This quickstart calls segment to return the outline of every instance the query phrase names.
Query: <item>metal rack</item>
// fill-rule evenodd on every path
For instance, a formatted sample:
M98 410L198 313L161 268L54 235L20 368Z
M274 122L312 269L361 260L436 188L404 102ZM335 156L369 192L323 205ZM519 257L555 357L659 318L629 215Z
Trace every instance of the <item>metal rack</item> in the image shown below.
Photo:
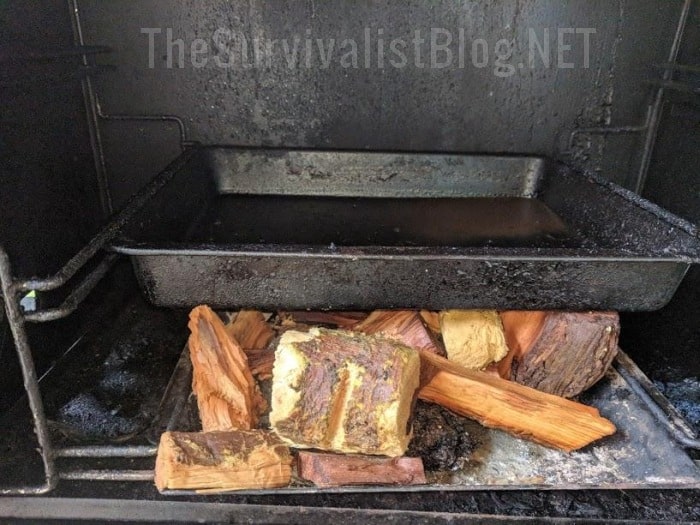
M8 253L0 245L0 283L7 321L11 331L18 356L45 474L45 483L37 486L22 486L14 488L0 488L0 494L43 494L55 488L59 477L55 461L56 457L141 457L155 455L153 447L83 447L54 450L51 442L32 353L26 329L26 323L54 321L70 315L88 295L116 262L117 255L103 252L110 242L118 236L124 226L174 175L181 166L188 161L195 150L191 148L131 198L124 208L82 249L51 277L22 279L14 277ZM20 297L31 291L47 292L63 288L98 254L102 256L100 262L74 286L60 306L52 308L25 313L20 305ZM97 474L83 479L105 479ZM133 479L133 474L127 473L122 478ZM115 474L111 479L123 479Z

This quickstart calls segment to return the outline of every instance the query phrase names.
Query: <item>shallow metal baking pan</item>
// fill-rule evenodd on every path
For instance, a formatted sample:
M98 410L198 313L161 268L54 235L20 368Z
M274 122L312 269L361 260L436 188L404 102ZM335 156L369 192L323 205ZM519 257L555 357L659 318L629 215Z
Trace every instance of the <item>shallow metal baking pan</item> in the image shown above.
M540 157L261 149L230 147L200 147L188 152L161 175L163 186L131 222L113 249L131 256L137 276L149 299L157 305L189 307L203 302L219 308L257 307L262 308L372 309L397 307L444 308L577 309L654 310L668 303L691 263L700 260L697 228L628 191L592 175L578 173L563 165Z

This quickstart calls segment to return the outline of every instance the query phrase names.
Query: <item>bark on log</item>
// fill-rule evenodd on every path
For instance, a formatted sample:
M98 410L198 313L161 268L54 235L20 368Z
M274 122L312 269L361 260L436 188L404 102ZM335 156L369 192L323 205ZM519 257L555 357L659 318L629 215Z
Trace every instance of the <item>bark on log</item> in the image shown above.
M262 489L282 487L290 484L292 459L289 449L275 436L269 432L258 430L254 431L241 431L198 433L166 432L162 434L158 449L155 470L155 483L159 491L169 489L188 489L207 492L247 489Z
M619 315L614 312L591 312L587 313L546 311L531 312L515 311L501 312L507 342L513 352L511 370L512 380L545 392L572 398L589 388L603 377L617 353L619 332Z
M426 480L422 460L418 458L401 457L393 458L384 458L355 455L341 455L300 451L298 455L297 467L299 476L323 488L353 485L410 485L425 484Z
M380 335L397 341L417 350L425 350L445 357L445 351L441 344L426 326L419 312L408 310L378 310L371 313L366 319L355 326L352 330L372 335Z
M191 332L189 343L190 356L193 366L193 391L196 395L203 431L223 431L235 429L251 429L256 427L259 415L265 410L266 404L249 369L247 357L238 344L229 336L221 319L208 306L198 306L190 312L189 328Z
M597 409L537 390L481 372L469 370L428 352L420 352L422 365L429 373L421 375L430 378L419 391L418 398L438 404L460 415L474 419L487 427L500 429L544 445L569 452L583 447L605 436L613 434L616 430L614 425L600 415Z
M440 324L442 337L449 360L469 369L481 370L494 362L500 361L508 352L502 324L497 312L492 310L448 310L440 312Z
M419 374L420 360L416 351L390 339L349 332L314 328L308 333L290 331L283 334L276 352L273 374L271 426L284 441L298 448L315 448L340 452L401 456L405 451L411 436L409 420Z

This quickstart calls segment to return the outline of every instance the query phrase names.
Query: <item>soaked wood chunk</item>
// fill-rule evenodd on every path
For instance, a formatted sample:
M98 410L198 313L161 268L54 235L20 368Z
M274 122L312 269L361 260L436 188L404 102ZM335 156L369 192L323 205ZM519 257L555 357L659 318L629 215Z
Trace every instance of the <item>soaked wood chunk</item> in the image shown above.
M381 335L398 341L412 348L428 351L445 357L445 351L441 344L428 328L419 312L408 310L378 310L373 312L363 321L355 326L353 330L372 335Z
M571 398L590 388L603 377L617 353L620 328L619 317L616 312L510 311L500 312L507 342L512 351L511 378L517 382L544 392Z
M446 350L448 359L466 368L474 370L482 370L492 363L497 362L507 355L508 350L501 320L497 312L493 310L447 310L440 312L439 318L442 337Z
M288 331L283 334L277 347L273 372L271 424L274 431L287 443L298 448L316 448L329 451L377 455L402 456L411 437L409 420L419 377L420 360L416 351L390 339L351 332L315 328L307 332Z

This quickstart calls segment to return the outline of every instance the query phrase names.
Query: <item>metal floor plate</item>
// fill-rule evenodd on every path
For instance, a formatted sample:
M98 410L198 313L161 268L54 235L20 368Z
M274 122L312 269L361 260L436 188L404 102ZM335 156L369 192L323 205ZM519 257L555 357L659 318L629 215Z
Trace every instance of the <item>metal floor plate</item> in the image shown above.
M578 452L566 453L544 447L497 430L487 429L475 422L469 422L468 429L477 445L470 459L459 470L451 471L427 472L428 485L403 487L346 487L327 489L318 489L296 479L290 487L281 489L240 491L241 494L281 494L326 492L337 493L360 492L405 492L498 489L587 489L602 488L621 489L644 488L700 488L700 469L651 414L643 401L636 396L619 373L612 367L605 377L593 388L581 396L581 401L596 408L616 425L618 433ZM194 494L194 491L168 491L167 494Z
M700 470L617 371L612 368L601 382L582 396L580 401L596 407L617 426L618 433L578 452L563 453L513 437L500 431L486 429L474 422L467 421L466 428L475 445L472 455L458 470L427 473L429 485L406 487L348 487L320 490L298 479L288 488L263 491L247 491L240 494L281 494L444 491L466 491L484 489L553 489L700 488ZM119 386L128 389L131 384L142 397L139 406L145 407L153 422L141 434L100 439L94 434L85 439L65 430L65 425L52 428L54 441L64 447L90 444L115 446L134 445L146 446L157 441L162 430L197 430L197 417L191 393L190 363L186 353L178 360L177 356L187 335L184 313L154 308L138 297L122 314L110 320L110 329L88 337L62 359L41 381L42 394L49 402L49 417L53 419L60 414L61 399L68 400L87 392L97 392L107 372L112 373L112 348L131 348L130 341L154 348L141 349L141 356L130 365L130 359L124 360L123 369L151 374L161 368L158 388L144 389L140 381L125 381ZM42 475L34 443L28 439L30 417L26 401L22 401L0 419L4 431L0 436L0 446L7 451L0 463L3 482L13 482L14 478L27 479ZM149 480L153 464L153 457L111 458L60 458L59 467L62 477L76 472L103 469L110 471L138 471L133 479ZM138 336L144 325L148 327L150 343ZM195 494L183 491L173 491L168 494ZM164 352L164 333L169 342ZM113 406L112 411L126 409ZM168 374L172 378L166 388Z

